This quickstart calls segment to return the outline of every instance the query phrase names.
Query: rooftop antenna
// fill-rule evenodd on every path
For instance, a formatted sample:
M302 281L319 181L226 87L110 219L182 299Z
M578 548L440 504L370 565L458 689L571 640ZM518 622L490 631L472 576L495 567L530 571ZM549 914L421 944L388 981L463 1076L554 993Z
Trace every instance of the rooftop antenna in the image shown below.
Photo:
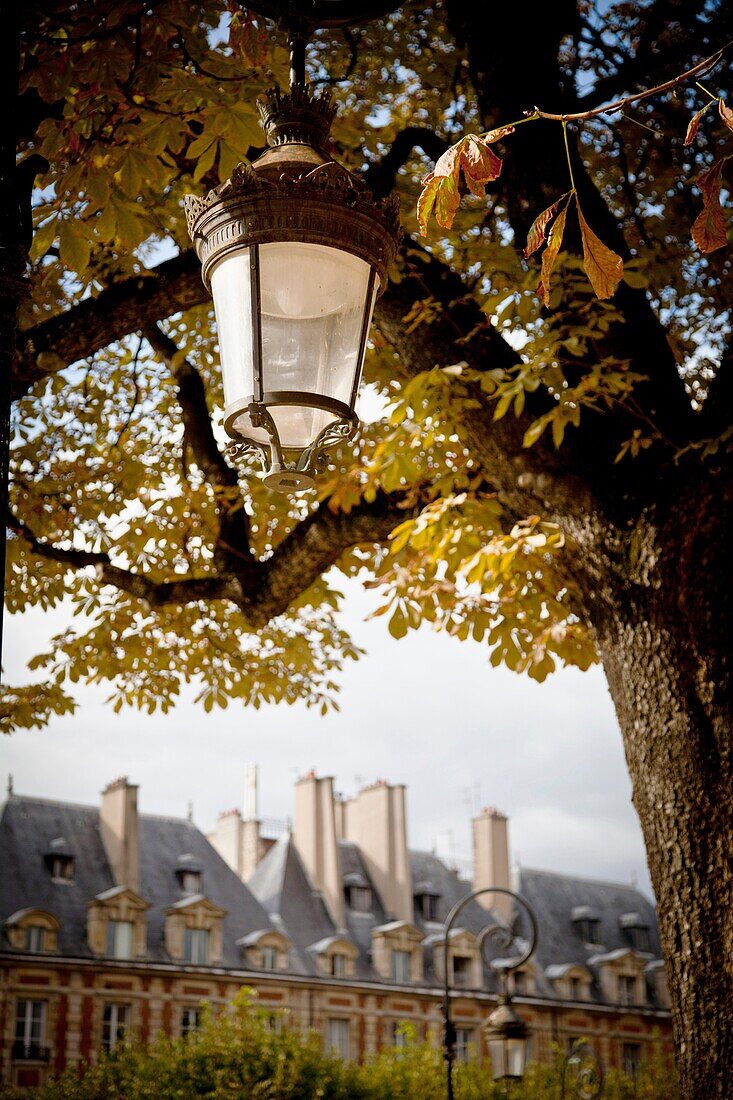
M10 798L13 794L13 775L9 772L7 782L7 794Z
M189 823L193 824L193 802L189 799L187 806L187 819Z
M248 821L253 821L257 820L258 814L258 768L256 763L251 762L246 765L245 774L245 782L243 812L243 820Z

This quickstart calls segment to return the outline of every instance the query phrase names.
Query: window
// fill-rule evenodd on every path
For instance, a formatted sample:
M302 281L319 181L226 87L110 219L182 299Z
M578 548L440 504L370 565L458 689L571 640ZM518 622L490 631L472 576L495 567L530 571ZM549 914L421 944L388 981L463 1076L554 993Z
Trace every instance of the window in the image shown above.
M46 1004L44 1001L23 999L17 1002L16 1011L15 1042L13 1052L14 1058L39 1059L45 1059L46 1052L42 1045L44 1039L45 1027Z
M263 946L260 951L261 963L262 968L268 970L274 970L278 969L278 953L276 948L272 946Z
M519 970L514 972L513 979L514 993L518 995L526 995L528 989L527 976L524 971Z
M586 918L575 921L575 924L581 939L586 943L596 944L600 943L600 920L592 918Z
M24 946L26 951L33 952L42 952L44 949L45 930L42 926L32 925L28 925L25 929Z
M341 1018L329 1018L327 1021L327 1032L326 1037L327 1047L345 1060L349 1058L349 1020Z
M455 955L452 960L453 972L453 985L459 988L468 988L471 981L471 957Z
M631 1078L635 1078L638 1072L640 1064L640 1045L632 1043L623 1043L622 1056L623 1068L626 1075Z
M626 1006L633 1006L636 1002L636 977L625 975L620 975L618 979L619 997L619 1004Z
M118 959L131 959L133 954L133 922L109 920L107 924L106 939L106 952L107 956Z
M408 1035L405 1021L395 1021L392 1022L392 1044L394 1048L402 1049L408 1046Z
M391 953L391 977L393 981L404 983L410 982L410 952L402 950L393 950Z
M190 1034L198 1031L201 1021L201 1009L188 1007L183 1009L181 1021L181 1034L184 1039Z
M103 1049L110 1053L116 1049L117 1045L123 1042L129 1026L130 1012L130 1005L113 1003L104 1005L102 1043Z
M189 870L180 872L180 882L182 891L187 894L195 895L201 893L202 879L202 874L198 871L191 871Z
M372 892L369 887L357 886L350 886L348 892L348 907L354 911L368 913L372 911Z
M456 1042L456 1059L460 1062L467 1062L471 1057L473 1052L474 1032L472 1029L458 1027L455 1032Z
M346 975L346 957L343 953L332 953L330 960L330 971L333 976L339 978L344 978Z
M570 977L568 980L569 998L576 1001L582 999L582 985L581 980L577 977Z
M640 952L647 952L649 949L649 931L647 927L641 926L627 928L627 932L631 946L636 950Z
M186 928L184 932L184 961L191 963L207 963L209 955L209 932L205 929L196 929Z
M415 896L415 905L417 913L421 916L424 921L432 921L434 922L439 920L439 896L427 893L423 893Z
M66 855L54 855L51 860L51 870L52 878L59 880L73 880L74 876L74 857Z

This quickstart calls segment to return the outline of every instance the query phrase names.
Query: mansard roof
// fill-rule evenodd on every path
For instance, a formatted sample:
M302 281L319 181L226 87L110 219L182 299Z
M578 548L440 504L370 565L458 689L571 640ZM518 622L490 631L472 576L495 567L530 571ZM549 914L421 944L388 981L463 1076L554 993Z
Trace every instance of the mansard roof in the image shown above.
M517 889L534 908L538 918L539 934L535 960L538 968L537 991L552 996L552 988L543 980L549 968L572 964L592 969L601 956L618 956L632 949L622 923L622 917L633 912L649 930L649 957L661 957L654 905L634 886L572 876L548 871L522 868L518 873ZM589 912L598 920L597 944L589 945L584 943L573 921ZM518 915L517 929L526 933L524 917Z
M46 910L60 919L59 954L75 957L91 957L86 935L87 903L101 895L113 896L123 884L116 883L101 839L98 808L12 795L0 813L0 924L16 910L29 906ZM141 814L139 818L140 861L139 895L148 902L146 958L151 961L170 961L164 946L165 913L182 898L176 870L181 853L192 853L203 869L203 889L208 899L227 914L223 917L223 966L242 967L242 958L235 942L252 929L270 926L269 915L193 824L182 819ZM60 882L52 879L43 860L52 838L64 836L76 859L74 880ZM4 937L0 941L3 950L13 950Z

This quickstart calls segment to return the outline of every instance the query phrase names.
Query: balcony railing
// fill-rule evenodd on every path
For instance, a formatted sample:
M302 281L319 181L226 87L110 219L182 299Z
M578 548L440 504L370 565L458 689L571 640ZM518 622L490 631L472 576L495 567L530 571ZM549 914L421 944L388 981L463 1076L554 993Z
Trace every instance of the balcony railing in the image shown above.
M38 1061L47 1062L50 1057L50 1049L38 1043L28 1043L22 1041L15 1041L12 1048L12 1059L18 1061Z

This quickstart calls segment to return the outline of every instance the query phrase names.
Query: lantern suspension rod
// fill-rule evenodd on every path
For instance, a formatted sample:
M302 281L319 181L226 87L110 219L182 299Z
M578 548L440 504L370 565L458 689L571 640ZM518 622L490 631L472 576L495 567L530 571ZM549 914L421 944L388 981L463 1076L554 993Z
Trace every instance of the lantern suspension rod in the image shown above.
M289 49L290 65L289 80L291 89L296 85L305 85L306 79L306 73L305 66L307 39L306 35L302 32L290 31L289 36Z

